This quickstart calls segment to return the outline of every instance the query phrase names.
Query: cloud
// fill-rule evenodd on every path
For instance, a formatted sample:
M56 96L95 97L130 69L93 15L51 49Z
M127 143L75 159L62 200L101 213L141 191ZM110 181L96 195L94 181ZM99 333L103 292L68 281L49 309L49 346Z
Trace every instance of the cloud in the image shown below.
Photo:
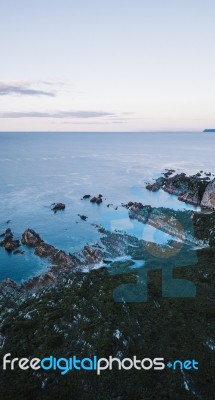
M32 83L22 83L24 82L8 83L0 82L0 96L14 95L29 96L44 96L55 97L55 93L53 92L37 88L32 87Z
M66 111L44 112L16 112L12 111L12 112L8 111L10 112L0 112L0 117L1 119L30 118L53 118L57 119L72 118L80 118L84 119L93 118L108 117L112 117L116 115L113 113L106 112L100 111Z

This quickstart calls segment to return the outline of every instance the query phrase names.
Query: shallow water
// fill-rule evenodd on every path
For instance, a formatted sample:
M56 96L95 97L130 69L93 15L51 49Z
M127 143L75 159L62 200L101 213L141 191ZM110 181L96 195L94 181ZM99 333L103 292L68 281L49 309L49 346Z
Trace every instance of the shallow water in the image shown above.
M168 235L161 234L152 227L146 227L137 221L130 221L127 216L127 210L120 207L121 203L132 201L138 201L155 206L163 206L178 209L187 209L192 207L178 201L176 197L171 196L164 192L151 193L145 189L145 183L160 175L164 168L170 168L190 173L195 173L202 169L207 172L213 172L214 168L215 136L201 133L100 133L0 133L0 180L1 184L0 201L0 233L10 226L18 239L26 228L33 228L49 243L68 252L79 252L86 243L94 243L99 239L99 235L93 223L101 224L108 229L125 231L136 236L162 244L168 240ZM47 268L47 263L34 256L31 250L25 249L25 255L8 255L4 249L0 247L0 280L9 277L19 282L43 271ZM98 206L80 198L87 193L92 195L103 194L104 202ZM54 214L51 210L52 202L63 202L67 205L65 211ZM88 220L84 223L77 214L88 215ZM108 203L113 203L114 207L107 207Z

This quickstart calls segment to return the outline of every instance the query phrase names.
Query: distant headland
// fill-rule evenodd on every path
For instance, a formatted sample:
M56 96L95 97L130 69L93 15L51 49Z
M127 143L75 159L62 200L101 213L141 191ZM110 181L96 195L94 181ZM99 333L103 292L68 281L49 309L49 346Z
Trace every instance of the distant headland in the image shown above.
M206 129L202 132L207 133L211 133L211 132L215 133L215 129Z

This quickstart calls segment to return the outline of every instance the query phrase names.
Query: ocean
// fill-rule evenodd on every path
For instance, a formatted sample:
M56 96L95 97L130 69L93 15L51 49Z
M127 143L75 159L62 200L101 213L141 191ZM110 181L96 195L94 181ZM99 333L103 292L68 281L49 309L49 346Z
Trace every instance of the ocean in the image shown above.
M130 221L126 210L120 205L129 201L137 201L154 206L162 206L177 209L191 209L195 207L179 202L177 198L162 191L151 193L145 189L146 182L150 182L161 174L165 168L193 174L202 170L206 172L214 172L215 136L202 133L160 133L67 133L59 132L21 133L1 132L0 137L0 234L10 227L14 233L14 238L20 239L25 229L32 228L47 242L70 253L79 252L86 243L92 244L98 242L100 235L93 224L99 224L112 231L116 230L129 233L141 238L161 243L169 237L160 234L153 228L143 229L142 223ZM19 283L31 277L46 271L49 265L47 260L42 260L33 254L32 250L25 248L25 255L10 254L0 247L0 281L8 277ZM86 200L81 200L84 194L96 195L103 194L103 203L99 205L93 204ZM50 206L55 202L62 202L66 204L66 210L54 214ZM82 221L78 214L88 216L87 221Z

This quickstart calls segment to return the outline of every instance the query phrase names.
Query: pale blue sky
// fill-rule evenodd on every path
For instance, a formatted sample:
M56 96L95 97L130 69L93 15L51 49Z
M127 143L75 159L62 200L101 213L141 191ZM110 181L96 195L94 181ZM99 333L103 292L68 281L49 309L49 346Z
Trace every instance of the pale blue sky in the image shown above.
M9 0L0 2L0 130L127 131L180 130L201 130L207 127L215 127L215 0L209 0L65 0Z

